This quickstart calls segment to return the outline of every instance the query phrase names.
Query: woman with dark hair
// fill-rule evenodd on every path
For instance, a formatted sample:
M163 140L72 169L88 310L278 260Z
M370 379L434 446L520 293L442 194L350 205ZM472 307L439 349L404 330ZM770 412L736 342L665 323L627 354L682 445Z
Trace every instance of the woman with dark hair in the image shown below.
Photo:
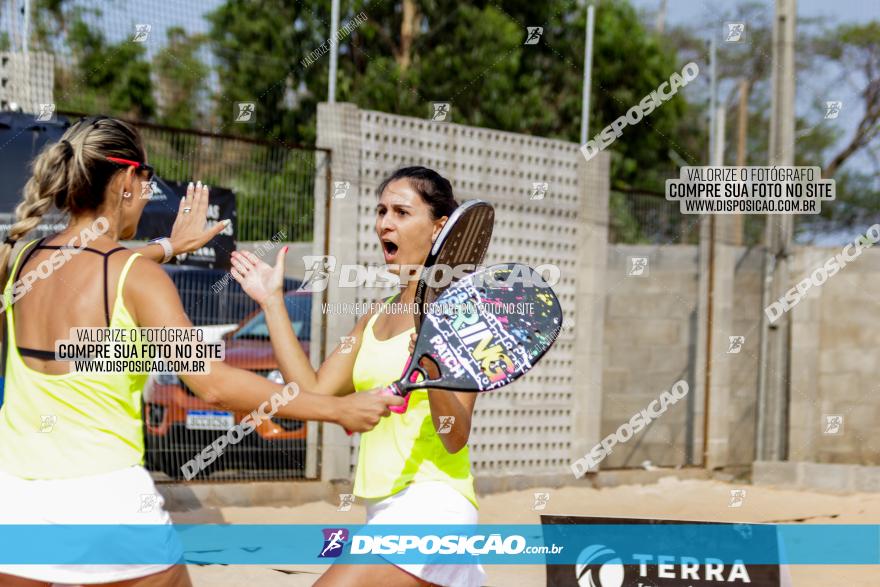
M4 403L0 409L0 524L171 524L149 474L143 467L144 452L140 397L148 374L123 372L89 373L71 372L69 362L55 361L55 341L69 339L71 328L192 328L172 281L151 257L161 259L202 246L217 230L203 231L208 195L207 187L192 188L182 201L173 237L174 244L151 244L133 253L117 243L133 236L147 199L141 196L141 182L149 182L152 173L139 132L125 122L105 117L82 120L68 129L59 143L47 146L35 160L22 202L16 209L17 219L0 250L0 277L5 282L4 297L7 354ZM126 565L0 565L0 586L45 587L51 584L108 584L140 587L190 585L185 565L163 564ZM284 387L256 374L215 361L207 375L180 375L184 382L203 400L230 410L252 411L280 393ZM336 398L295 392L276 414L286 418L334 421L350 429L369 431L388 411L388 404L403 404L401 399L360 393L361 398ZM51 206L70 216L68 226L57 234L20 246L8 277L7 265L14 244L34 228ZM144 544L89 544L83 531L83 552L110 553L125 560L138 559ZM154 546L158 560L181 561L180 547L170 540Z
M406 412L383 419L372 431L362 434L353 493L366 502L368 524L477 524L477 506L467 444L476 394L429 390L410 393ZM350 334L355 340L353 348L344 352L338 347L315 372L284 314L282 274L284 255L281 251L274 269L248 253L233 253L233 274L248 294L265 309L273 347L285 379L297 383L301 389L320 395L355 395L383 387L399 379L409 357L415 330L413 312L388 311L388 303L399 303L403 309L412 308L417 280L401 275L401 292L385 301L385 306L360 318ZM432 244L457 206L450 182L434 171L423 167L406 167L395 172L380 185L375 227L389 270L399 275L400 267L424 264ZM315 584L324 587L404 587L430 585L465 587L482 585L485 575L480 564L460 565L441 564L359 565L336 564ZM442 434L437 431L450 420L453 426Z

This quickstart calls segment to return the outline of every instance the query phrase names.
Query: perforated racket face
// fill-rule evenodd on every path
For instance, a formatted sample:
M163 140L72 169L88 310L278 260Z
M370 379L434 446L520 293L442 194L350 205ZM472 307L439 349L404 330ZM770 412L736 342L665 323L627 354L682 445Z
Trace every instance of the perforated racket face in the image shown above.
M529 371L546 352L557 338L562 324L562 311L556 295L534 270L523 264L510 263L493 266L464 277L444 291L435 302L438 311L427 313L414 348L413 358L398 385L402 391L431 388L478 392L496 389L510 383ZM427 358L439 365L440 375L430 379L427 370L421 365Z
M420 328L423 317L422 308L430 306L447 286L434 286L430 284L448 284L453 276L457 275L454 270L458 268L471 272L482 262L491 239L494 223L494 208L483 200L471 200L458 207L449 218L434 244L425 263L422 275L417 285L414 302L417 310L415 315L416 329ZM450 270L453 275L447 275Z

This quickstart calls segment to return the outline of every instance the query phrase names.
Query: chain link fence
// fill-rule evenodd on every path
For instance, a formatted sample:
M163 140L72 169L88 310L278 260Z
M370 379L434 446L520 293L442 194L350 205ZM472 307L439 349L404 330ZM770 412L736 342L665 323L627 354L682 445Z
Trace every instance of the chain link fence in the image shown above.
M697 244L699 239L699 221L702 216L681 214L679 210L679 203L666 200L663 193L658 191L617 189L611 192L609 203L609 243L625 244ZM761 245L765 223L765 218L760 215L738 215L735 221L740 235L739 244L749 247Z

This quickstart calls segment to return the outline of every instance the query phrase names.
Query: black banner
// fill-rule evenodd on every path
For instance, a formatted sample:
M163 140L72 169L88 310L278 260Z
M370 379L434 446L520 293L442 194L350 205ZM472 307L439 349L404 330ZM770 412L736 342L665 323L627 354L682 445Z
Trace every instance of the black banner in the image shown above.
M733 536L744 544L758 539L768 559L774 559L778 551L775 536L769 538L769 532L758 532L767 526L752 524L729 524L708 522L623 518L541 515L541 523L546 526L553 526L553 534L565 533L564 525L581 525L577 530L580 535L567 537L565 543L575 543L581 549L575 565L547 565L547 587L712 587L744 585L751 587L781 587L780 574L780 566L765 564L722 564L720 559L684 556L690 553L673 553L669 547L665 551L663 542L658 542L654 551L633 555L620 554L611 546L600 542L611 542L605 538L589 535L583 531L582 525L685 525L694 533L693 540L688 536L688 543L694 544L694 553L712 552L712 544L707 544L707 536L699 531L699 525L730 526ZM710 532L710 541L718 536L718 532Z
M207 217L208 227L226 219L232 219L231 225L201 248L189 254L182 260L178 258L172 259L171 264L204 267L228 271L231 267L231 254L235 249L235 232L237 225L237 212L234 192L226 188L211 186L209 207ZM147 240L169 236L179 208L180 199L185 195L188 183L166 181L156 177L153 193L143 212L135 238Z
M31 175L31 162L46 144L58 142L69 125L63 118L56 121L37 121L34 114L10 112L0 112L0 143L3 147L0 159L0 176L3 180L0 184L0 213L11 215L22 198L23 187Z

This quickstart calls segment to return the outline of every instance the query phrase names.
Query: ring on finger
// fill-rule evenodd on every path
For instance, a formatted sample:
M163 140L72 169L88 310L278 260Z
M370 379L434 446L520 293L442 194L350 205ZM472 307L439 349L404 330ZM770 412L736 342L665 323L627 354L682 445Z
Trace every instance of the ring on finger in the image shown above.
M190 207L184 207L183 210L183 214L188 214L190 213L192 208Z

